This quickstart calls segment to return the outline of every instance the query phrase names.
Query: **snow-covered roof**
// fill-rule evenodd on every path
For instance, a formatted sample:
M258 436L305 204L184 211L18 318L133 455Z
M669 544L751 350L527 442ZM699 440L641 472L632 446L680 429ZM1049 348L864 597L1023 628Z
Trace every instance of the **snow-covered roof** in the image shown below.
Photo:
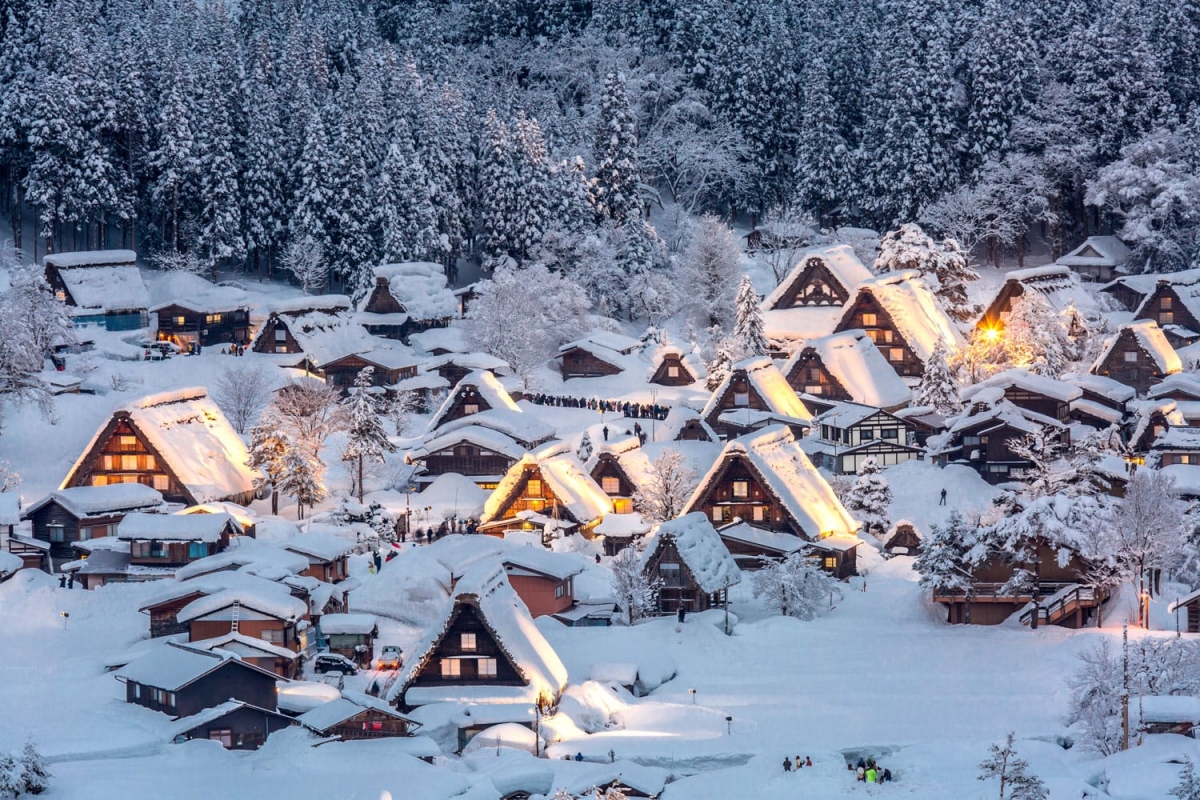
M247 465L249 454L245 444L202 386L147 396L121 409L128 413L131 421L197 502L217 501L253 492L258 473ZM103 430L103 426L83 453L88 454ZM68 483L80 465L78 461L64 483Z
M375 350L380 340L370 336L362 326L356 323L342 306L304 310L298 309L292 313L273 312L272 316L277 317L295 340L301 352L314 364L324 364L345 356L365 354ZM270 326L264 324L257 330L254 347L266 333ZM274 342L267 342L267 353L273 350ZM287 353L288 357L294 360L297 353Z
M240 547L198 560L179 568L176 572L177 580L185 581L223 571L230 573L235 570L253 566L266 567L278 573L295 574L303 571L309 567L309 561L306 556L289 552L262 542L257 542L255 547L245 543Z
M26 518L53 500L77 518L101 516L133 510L158 509L163 503L162 494L150 487L135 482L102 486L85 486L59 489L26 508L21 515Z
M555 429L538 419L536 415L504 408L489 410L440 423L436 431L437 436L444 436L467 427L478 426L502 433L526 447L535 446L555 437Z
M229 286L216 285L197 275L181 272L171 272L156 277L149 285L150 296L154 303L149 310L155 312L171 306L177 306L196 313L221 313L250 308L251 303L245 291Z
M23 558L6 551L0 550L0 580L14 573L23 567L24 563Z
M855 402L882 408L891 408L908 403L911 399L911 391L863 330L851 330L808 341L792 355L781 371L788 376L800 358L810 347L821 360L823 365L851 396Z
M373 710L387 716L407 722L415 728L418 724L382 701L361 694L352 699L342 697L316 707L299 716L296 720L302 725L319 733L323 733L367 710Z
M1100 266L1117 267L1122 266L1127 262L1130 252L1127 246L1118 238L1114 236L1090 236L1081 244L1058 259L1057 264L1068 266Z
M1188 722L1200 724L1200 697L1177 695L1160 695L1158 696L1144 696L1137 698L1138 710L1143 721L1150 723L1167 723Z
M232 524L236 524L227 513L194 514L175 514L169 515L135 512L126 515L118 525L117 538L124 540L193 541L215 543L219 541L222 533Z
M425 363L425 371L432 372L439 368L450 365L454 365L470 370L506 371L510 369L509 365L504 360L486 353L478 352L470 353L448 353L431 358Z
M1200 375L1192 372L1181 372L1166 376L1159 384L1150 388L1147 394L1147 398L1156 398L1175 393L1180 393L1192 398L1200 399Z
M609 514L592 530L595 534L613 538L624 538L644 535L650 532L652 525L643 519L640 513L633 512L629 513L617 513Z
M578 346L587 349L592 346L622 355L628 355L643 346L640 340L614 332L597 330L582 338L563 345L559 348L560 353Z
M221 636L187 643L189 647L210 652L219 651L219 654L229 653L241 659L267 656L291 661L299 657L298 653L262 639L231 631Z
M1068 382L1034 374L1025 369L1013 368L999 373L962 391L963 400L970 400L983 389L992 388L1008 389L1013 388L1044 396L1061 402L1068 403L1082 396L1083 389Z
M869 293L888 314L900 335L920 360L925 361L930 357L939 341L945 342L949 351L954 352L964 344L964 338L958 328L949 318L918 272L910 270L877 276L859 287L858 293ZM847 323L857 301L858 294L847 303L841 324Z
M377 620L373 614L359 613L336 613L323 615L320 621L321 631L326 634L343 634L368 635L377 630Z
M542 574L561 581L580 573L582 569L574 558L539 547L525 546L506 548L500 559L508 572L526 570Z
M791 553L806 547L807 541L789 533L771 531L756 527L746 522L739 522L721 527L718 532L722 538L729 539L781 553Z
M880 412L879 408L872 406L849 402L842 402L836 404L813 420L815 425L826 425L842 429L849 428Z
M374 271L376 278L387 279L389 292L405 309L410 318L420 320L444 319L454 317L458 310L458 301L448 286L444 268L438 264L427 262L404 262L377 266Z
M411 652L411 657L388 693L387 700L393 703L402 699L408 706L465 699L498 702L534 702L542 693L556 698L566 685L568 673L557 654L534 623L528 611L507 580L504 569L499 564L484 562L468 569L457 582L451 596L446 599L441 624L428 630ZM456 605L461 603L476 605L483 623L492 633L503 652L511 661L525 682L524 686L447 686L409 687L423 668L448 629Z
M1011 271L1005 274L1006 282L1020 283L1024 289L1034 290L1043 296L1054 311L1062 312L1072 305L1082 313L1089 317L1098 316L1099 309L1094 296L1085 286L1079 275L1063 264L1051 264L1043 266Z
M728 441L720 456L701 481L688 504L687 509L699 509L709 487L730 459L743 459L770 493L778 500L808 537L814 540L824 535L854 532L858 527L829 485L802 450L788 427L781 424Z
M813 249L804 253L791 271L777 287L763 299L762 308L769 311L774 309L814 260L822 260L835 279L839 281L848 293L852 293L862 283L872 278L872 273L859 259L851 246L844 244L838 244Z
M178 691L221 666L225 662L231 660L237 661L247 668L268 674L263 670L234 658L228 653L216 653L201 651L188 646L170 643L132 661L116 672L115 677L123 681L129 681L169 691Z
M661 366L663 361L668 357L677 357L694 380L701 380L707 376L707 369L703 359L699 353L690 351L685 353L682 349L673 345L665 344L657 347L651 355L647 372L647 380L651 379Z
M526 451L525 447L507 435L483 426L475 425L467 425L448 432L442 429L427 437L421 447L411 452L412 458L422 458L430 454L458 444L462 442L467 442L515 460L521 458Z
M1154 450L1177 450L1200 451L1200 427L1183 427L1172 426L1161 432L1150 447Z
M1179 372L1182 368L1182 363L1176 351L1172 347L1161 329L1154 320L1140 320L1122 326L1106 343L1102 351L1092 366L1093 370L1100 369L1110 356L1123 333L1128 332L1135 337L1140 347L1155 363L1156 370L1163 375Z
M1184 607L1200 599L1200 589L1196 589L1188 594L1178 598L1169 604L1167 612L1171 614Z
M298 620L308 612L308 606L304 601L282 592L278 593L245 588L226 589L197 599L180 610L177 615L177 620L183 624L236 605L277 619Z
M114 249L115 250L82 251L48 254L43 257L43 264L61 269L118 265L133 265L136 260L136 254L134 250Z
M100 310L104 312L144 311L150 306L150 295L140 271L134 265L122 266L93 266L59 270L59 274L77 308L83 311Z
M642 556L643 566L654 555L661 541L668 539L674 541L677 551L698 585L704 592L712 594L741 582L741 573L733 557L704 513L697 511L662 523L651 537Z
M276 711L259 707L243 701L231 699L217 705L200 711L195 714L173 720L167 729L167 733L164 738L168 741L172 741L197 729L211 724L235 712L245 709L251 709L258 715L273 717L276 721L288 724L295 724L291 718Z
M454 406L461 390L474 389L483 401L493 410L498 410L521 413L520 409L511 396L492 372L484 370L477 370L465 375L452 390L430 420L427 430L434 431L442 425L444 418Z
M718 406L735 378L744 374L752 389L758 393L770 411L787 417L805 421L811 420L812 415L769 356L760 356L738 362L710 397L701 415L707 419Z
M1106 376L1095 375L1088 373L1065 375L1063 379L1078 386L1085 391L1098 395L1118 404L1123 404L1131 400L1137 395L1134 388Z
M414 333L409 336L409 341L412 347L422 352L431 352L436 349L440 349L453 353L460 352L466 352L470 349L465 342L462 326L449 326L432 328L428 330Z
M322 562L331 562L354 551L354 542L330 533L310 532L293 537L279 545L285 550L297 553Z
M612 510L612 501L591 477L575 455L564 442L552 442L526 454L512 466L487 500L481 522L486 523L494 520L517 489L527 468L536 467L565 511L576 521L584 524L601 518Z
M306 314L313 311L321 311L331 314L349 311L352 305L350 298L344 295L306 295L284 300L273 300L266 310L271 313L292 316Z
M572 796L583 797L604 796L604 790L613 783L622 784L636 791L640 796L659 797L671 777L670 771L661 767L644 765L628 760L617 760L611 763L585 762L570 762L571 766L565 768L556 776L552 791L546 793L547 797L553 796L553 792L563 788ZM589 792L594 789L601 790L598 796Z
M693 409L685 406L675 406L670 409L665 420L657 424L656 429L657 434L656 441L674 441L683 428L690 422L695 421L704 431L708 435L710 442L719 442L719 437L701 414Z

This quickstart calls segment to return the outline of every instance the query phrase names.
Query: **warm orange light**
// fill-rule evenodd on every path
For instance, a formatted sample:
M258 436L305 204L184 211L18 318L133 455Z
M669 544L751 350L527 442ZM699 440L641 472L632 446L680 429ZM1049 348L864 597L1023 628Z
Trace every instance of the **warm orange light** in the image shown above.
M987 327L982 330L982 334L985 340L989 342L997 342L1001 337L1002 333L1000 329L995 327Z

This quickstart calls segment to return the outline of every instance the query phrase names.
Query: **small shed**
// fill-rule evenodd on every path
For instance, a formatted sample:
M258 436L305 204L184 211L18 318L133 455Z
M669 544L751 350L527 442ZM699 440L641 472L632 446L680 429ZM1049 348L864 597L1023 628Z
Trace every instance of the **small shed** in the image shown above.
M814 541L809 545L814 554L820 558L820 564L824 570L840 580L844 580L857 574L856 557L857 547L863 543L857 536L847 535L833 535Z
M670 614L680 610L696 612L727 604L728 588L741 582L741 573L735 561L711 523L703 513L694 512L672 520L662 523L647 545L642 561L643 570L651 579L660 581L659 600L659 613Z
M379 635L375 615L362 613L335 613L322 616L320 622L321 632L328 641L329 651L345 656L365 668L371 662L375 639Z
M191 716L180 718L173 723L170 729L170 739L176 743L199 739L219 742L225 749L240 750L257 750L271 733L296 725L297 721L281 713L236 700L230 700Z
M885 550L895 555L907 555L914 556L919 554L923 537L915 523L908 520L903 519L894 523L884 535L882 543Z
M1187 595L1172 602L1168 607L1168 613L1175 614L1185 612L1184 624L1180 626L1180 630L1190 633L1200 633L1200 588Z
M1129 249L1118 237L1111 236L1090 236L1081 244L1058 259L1056 263L1070 268L1085 279L1095 281L1111 281L1118 270L1126 265L1130 253Z
M344 740L355 740L410 736L419 723L400 713L386 703L364 695L355 695L354 699L344 697L316 707L298 717L297 722L321 736L338 738Z
M1131 714L1136 713L1140 716L1143 728L1147 734L1178 734L1196 738L1196 730L1200 725L1200 698L1191 696L1164 695L1166 696L1146 696L1137 699L1136 706L1131 702Z

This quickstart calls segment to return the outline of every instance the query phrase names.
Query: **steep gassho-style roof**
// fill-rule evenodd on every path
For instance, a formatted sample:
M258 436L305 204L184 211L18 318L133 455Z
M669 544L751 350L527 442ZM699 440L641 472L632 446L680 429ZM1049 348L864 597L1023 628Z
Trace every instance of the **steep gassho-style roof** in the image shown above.
M1068 266L1106 266L1115 267L1124 265L1128 259L1130 251L1128 247L1118 238L1114 236L1090 236L1081 244L1058 259L1056 263Z
M279 544L285 550L297 553L320 561L329 562L353 552L355 544L347 539L329 533L309 532L294 537Z
M83 266L76 268L60 268L58 273L76 306L76 314L97 310L105 312L142 311L150 307L150 295L140 271L134 265L119 266Z
M78 518L104 515L137 509L142 510L158 508L163 505L162 495L150 487L135 483L100 486L86 486L58 489L22 511L23 519L52 501L56 502Z
M378 266L374 270L376 278L387 279L389 292L406 310L410 318L420 320L446 319L457 315L458 301L447 285L445 272L442 266L431 262L403 262ZM370 319L364 318L364 322L370 323Z
M843 318L844 323L858 301L858 294L869 292L888 314L899 333L920 360L924 361L930 358L939 340L946 342L948 350L952 352L965 343L962 334L946 314L918 272L912 270L881 275L862 284L846 306Z
M527 467L536 466L563 508L576 520L583 523L602 518L613 509L611 500L588 474L578 459L564 442L553 442L524 455L521 460L512 466L487 500L481 521L485 523L493 520L516 489Z
M444 603L443 623L426 631L411 652L411 656L399 678L388 692L387 702L395 703L401 700L410 705L475 698L486 702L534 702L541 693L556 698L567 683L567 669L534 622L528 611L509 583L501 566L492 562L479 564L465 571ZM497 642L526 682L525 686L480 686L410 687L447 631L457 603L475 604L484 623L494 635Z
M193 514L181 515L177 514L167 515L135 512L125 516L119 524L116 535L119 539L128 540L191 541L210 543L218 542L222 533L231 523L236 524L228 513Z
M1100 313L1094 295L1085 288L1079 274L1062 264L1052 264L1007 272L1005 276L1006 282L1020 283L1024 290L1035 290L1044 297L1053 310L1060 313L1073 305L1083 316L1094 317Z
M782 416L807 421L811 420L812 415L769 356L761 356L744 360L734 365L729 374L711 396L702 412L702 416L707 419L716 408L727 391L731 382L738 373L744 372L751 386L761 397L771 411Z
M891 408L909 403L912 392L887 361L863 330L851 330L807 341L786 363L782 372L788 375L805 350L812 348L820 358L823 364L856 402L883 408Z
M1140 320L1121 326L1118 330L1106 343L1102 351L1092 366L1092 370L1100 369L1110 356L1123 333L1127 331L1135 337L1138 344L1155 363L1157 371L1164 375L1178 372L1183 368L1180 357L1168 341L1161 328L1152 320Z
M652 535L642 555L643 566L647 564L658 548L660 541L669 537L675 544L681 558L701 589L707 593L712 594L740 582L742 577L734 559L703 512L694 512L662 523Z
M253 492L258 473L247 466L249 455L245 444L202 386L148 396L118 409L128 413L132 423L164 460L166 464L199 504ZM97 431L82 454L81 459L93 449L108 422ZM78 460L62 484L66 487L81 464Z
M1150 314L1147 307L1155 298L1159 285L1170 285L1176 297L1192 316L1200 321L1200 283L1195 282L1187 283L1180 281L1165 279L1159 282L1142 300L1135 312L1135 318ZM1147 317L1152 319L1152 314Z
M581 347L586 349L590 346L621 355L628 355L639 349L643 345L640 340L618 333L601 330L595 330L582 338L563 345L559 348L560 352L576 347Z
M648 380L654 376L666 358L673 356L678 358L684 367L691 375L694 380L701 380L707 376L707 369L702 357L698 353L690 351L685 353L679 346L665 344L657 347L651 355L649 361L649 367L646 374Z
M492 410L504 410L512 412L521 413L520 409L494 374L485 370L476 370L463 377L448 395L431 419L427 431L435 431L442 423L444 418L454 406L460 390L467 387L474 388L484 402L488 404Z
M858 527L829 485L802 450L787 426L778 425L728 441L721 455L701 481L688 504L687 509L698 509L709 487L730 458L744 458L769 492L780 502L809 538L816 539L824 535L853 533Z
M775 310L777 305L809 267L810 262L816 259L822 259L833 277L840 282L845 290L851 295L858 285L872 278L872 273L858 258L851 245L839 244L809 250L803 254L797 264L778 286L763 299L761 307L765 310Z
M291 311L272 311L282 322L301 350L315 364L323 364L349 354L363 354L373 351L381 342L368 334L364 328L353 320L343 305L338 304L311 309ZM257 346L270 327L265 324L257 330L252 347ZM267 342L268 352L273 348L273 342ZM290 352L287 356L294 359L297 354Z

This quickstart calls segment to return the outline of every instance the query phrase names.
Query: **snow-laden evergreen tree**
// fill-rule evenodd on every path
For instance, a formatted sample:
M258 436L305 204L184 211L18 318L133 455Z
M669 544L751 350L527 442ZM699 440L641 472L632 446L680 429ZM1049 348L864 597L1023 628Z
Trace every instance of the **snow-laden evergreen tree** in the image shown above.
M688 289L683 302L696 325L704 328L721 324L727 331L732 327L735 293L741 270L741 253L728 226L715 216L705 215L700 218L692 237L678 260L675 283Z
M513 127L513 155L516 164L517 178L516 205L517 217L514 221L514 255L523 261L542 238L551 222L551 206L549 194L553 187L551 167L547 157L546 147L538 121L520 114Z
M582 463L586 463L591 458L594 448L589 431L584 431L579 445L576 451L576 455Z
M848 511L863 523L863 530L880 532L888 527L888 509L893 499L893 493L876 460L872 457L867 457L860 465L857 471L857 479L845 498L844 503Z
M1200 4L1194 0L1151 0L1147 3L1149 20L1149 41L1155 47L1156 55L1164 73L1165 86L1176 108L1183 111L1200 101Z
M594 172L594 200L597 213L601 220L611 220L619 224L639 218L641 214L640 188L641 178L638 167L636 119L631 109L626 90L625 76L619 72L611 72L606 76L601 96L594 150L596 165Z
M364 488L364 463L384 463L386 453L396 452L396 446L390 439L382 423L381 408L374 392L373 379L374 367L368 366L361 370L356 377L351 392L344 402L348 422L347 441L342 454L344 460L354 462L356 470L355 482L359 503L363 502Z
M612 562L611 588L616 601L626 612L627 624L631 625L636 621L655 612L657 608L660 582L657 578L651 580L642 566L641 555L636 547L631 545L620 551Z
M250 114L243 142L242 212L245 223L246 244L258 269L264 259L269 260L273 250L280 245L285 229L285 214L289 203L285 200L286 168L284 162L284 143L280 117L281 110L277 95L269 84L261 66L256 59L255 70L248 83L247 94L254 98L255 113Z
M995 744L991 745L989 757L980 764L979 781L999 780L999 800L1045 800L1050 794L1041 780L1034 775L1030 774L1028 762L1018 756L1014 743L1014 734L1010 732L1007 736L1003 746Z
M959 321L968 321L979 313L979 308L968 301L967 284L979 279L978 273L969 266L966 254L955 240L947 239L937 242L915 223L907 223L884 235L874 266L875 273L883 273L916 270L921 273L929 287L941 300L947 314Z
M735 299L735 318L733 335L739 342L743 358L767 355L769 348L766 338L759 297L748 275L743 275Z
M293 183L295 187L294 210L289 224L292 238L310 237L326 254L330 251L332 242L329 222L330 208L334 193L335 161L331 151L330 142L320 110L314 105L307 109L304 125L303 149L294 170Z
M325 467L316 454L308 447L301 445L292 447L284 454L281 464L282 471L279 480L279 491L295 499L297 503L297 519L304 519L304 510L305 506L311 509L325 498L327 494L323 480Z
M24 782L23 769L21 763L7 752L0 752L0 798L18 798L24 790Z
M428 175L416 151L406 126L400 124L389 146L379 179L377 208L378 224L382 234L383 259L388 262L427 260L438 260L449 254L449 243L438 232L439 220L433 204L433 192Z
M822 220L827 220L837 210L845 195L848 183L846 173L849 151L840 131L840 120L830 85L829 65L815 46L804 71L802 116L797 134L796 201L805 208L811 210Z
M943 522L932 525L924 541L913 568L920 574L920 586L947 591L969 589L979 543L976 527L970 524L957 509L952 509Z
M962 403L955 378L949 367L946 344L943 339L939 339L931 356L925 364L923 373L914 395L913 402L915 406L933 408L937 413L948 416L958 413L962 410Z
M621 274L628 278L626 311L631 319L644 319L652 325L656 325L675 311L679 298L679 293L664 268L666 260L664 244L653 227L647 221L627 223L615 232L619 239L616 258Z
M863 193L861 201L873 218L884 225L914 219L920 210L958 182L958 90L953 80L951 15L946 0L894 0L886 5L871 74L867 115L858 160Z
M21 268L10 265L9 278L11 285L0 297L0 402L18 405L33 401L46 415L53 409L53 399L42 373L46 366L46 359L55 344L76 342L75 333L64 304L55 297L41 272L34 268Z
M22 774L23 793L34 795L41 795L48 789L51 774L44 758L32 741L27 741L23 748L20 763Z
M272 494L271 498L272 514L278 514L278 502L282 478L285 470L284 459L288 452L294 448L284 421L276 414L269 411L262 415L257 423L248 432L248 450L250 458L246 465L255 470L260 470L266 475L265 480L256 478L256 489L262 489L264 484L270 486Z
M818 560L814 559L803 549L792 553L780 561L770 561L753 574L753 595L778 614L804 620L811 620L822 610L828 608L835 598L840 596L841 592L835 579L821 568Z
M517 236L514 230L514 219L518 213L518 180L508 126L491 110L487 115L481 148L479 184L479 201L481 216L481 242L485 266L496 269L517 246Z
M1061 375L1075 355L1075 349L1061 318L1057 315L1041 293L1033 290L1027 290L1014 302L1003 332L1003 343L1005 355L1009 363L1014 366L1026 368L1039 375L1054 377Z
M200 203L196 244L207 259L214 281L218 262L241 259L245 253L245 243L241 230L241 193L238 180L234 135L229 109L229 87L210 77L198 103L198 110L205 122L197 131L195 142L195 155L197 178L197 191Z
M645 481L635 488L633 499L634 506L644 519L654 523L667 521L681 515L697 485L697 477L681 453L674 449L664 449L651 463L651 470Z
M974 35L966 47L968 56L965 60L967 93L969 98L965 129L967 170L977 173L984 163L1002 158L1013 146L1012 129L1017 118L1026 112L1031 104L1038 75L1034 44L1023 12L1000 0L985 0Z
M460 256L470 236L474 219L473 182L475 159L463 99L460 92L450 85L437 88L434 101L424 104L423 134L418 153L428 181L430 204L436 216L436 228L441 248L448 260Z
M180 223L187 197L186 193L198 170L195 135L192 124L196 111L191 99L194 94L190 75L175 67L168 77L169 83L166 94L161 103L156 128L157 145L149 155L149 164L155 175L151 190L151 198L164 207L169 226L166 243L172 251L180 251Z
M362 114L343 111L335 143L335 170L332 182L327 231L332 244L326 245L325 256L331 272L343 280L353 296L362 297L374 287L374 267L378 265L380 254L376 238L372 234L371 220L376 206L375 190L377 181L373 165L370 161Z
M1188 759L1180 771L1178 783L1172 789L1170 793L1177 800L1200 800L1200 778L1197 774L1194 760Z

